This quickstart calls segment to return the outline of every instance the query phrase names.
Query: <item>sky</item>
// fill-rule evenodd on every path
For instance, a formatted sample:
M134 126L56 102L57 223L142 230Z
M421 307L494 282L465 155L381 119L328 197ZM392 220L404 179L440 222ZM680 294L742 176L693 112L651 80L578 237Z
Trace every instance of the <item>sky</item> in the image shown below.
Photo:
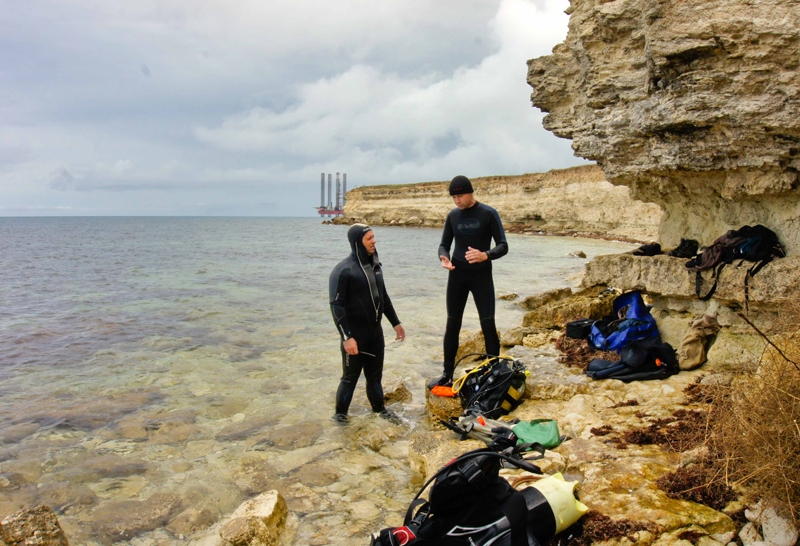
M559 139L541 128L542 113L531 105L526 60L547 54L566 37L568 0L183 0L0 0L0 216L218 215L229 216L313 216L320 200L320 173L347 173L349 186L449 180L458 173L471 177L545 171L586 163L573 155L570 141Z

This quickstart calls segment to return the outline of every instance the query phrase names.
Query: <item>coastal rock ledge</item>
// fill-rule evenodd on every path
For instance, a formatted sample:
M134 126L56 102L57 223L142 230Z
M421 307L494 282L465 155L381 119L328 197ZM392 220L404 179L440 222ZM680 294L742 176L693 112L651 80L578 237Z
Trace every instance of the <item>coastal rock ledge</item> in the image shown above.
M656 205L631 199L628 188L614 186L606 181L602 172L595 164L540 173L472 178L476 198L499 210L506 231L566 235L577 235L635 241L650 241L656 237L662 210ZM349 224L362 221L371 225L387 225L441 227L446 215L454 206L447 192L448 181L409 184L366 186L348 191L344 217L336 218L335 223Z
M800 194L798 190L800 166L800 2L777 0L694 0L686 3L673 0L570 0L568 37L548 55L528 61L532 104L547 113L542 125L559 137L571 139L575 154L598 163L610 183L628 186L634 199L656 203L664 209L658 236L662 247L676 247L682 237L708 244L729 229L761 223L776 232L790 255L800 250Z

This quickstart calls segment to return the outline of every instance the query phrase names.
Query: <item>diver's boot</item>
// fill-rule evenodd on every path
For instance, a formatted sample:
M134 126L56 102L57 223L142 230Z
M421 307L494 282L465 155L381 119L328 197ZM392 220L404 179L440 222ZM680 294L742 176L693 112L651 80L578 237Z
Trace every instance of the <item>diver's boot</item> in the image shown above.
M402 419L394 412L385 408L378 413L379 416L384 419L395 425L399 425L403 423Z
M331 420L339 424L344 425L348 423L348 417L346 414L342 413L335 413L331 418Z
M445 369L441 376L432 380L428 382L427 386L430 391L437 386L452 386L453 382L453 371Z

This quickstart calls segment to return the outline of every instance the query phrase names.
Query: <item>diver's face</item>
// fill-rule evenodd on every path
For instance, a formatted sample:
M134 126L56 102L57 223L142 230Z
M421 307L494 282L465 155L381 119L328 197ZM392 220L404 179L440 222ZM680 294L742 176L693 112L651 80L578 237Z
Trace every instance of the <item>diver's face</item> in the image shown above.
M466 193L468 194L453 195L453 200L456 206L461 210L467 209L474 205L475 201L474 197L472 193Z
M362 239L362 243L366 250L369 255L373 255L375 253L376 245L375 237L373 231L369 231L364 235Z

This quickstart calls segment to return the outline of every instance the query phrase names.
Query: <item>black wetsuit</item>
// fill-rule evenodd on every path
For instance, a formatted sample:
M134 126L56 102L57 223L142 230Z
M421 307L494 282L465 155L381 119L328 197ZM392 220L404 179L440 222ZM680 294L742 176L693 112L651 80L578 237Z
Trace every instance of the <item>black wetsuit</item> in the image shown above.
M454 369L463 314L469 293L473 294L485 340L487 354L498 355L501 350L494 319L495 307L495 297L492 273L492 261L507 254L508 246L501 220L496 210L484 204L476 202L473 206L463 210L456 208L450 211L446 219L438 255L449 258L456 269L449 271L447 290L447 324L443 343L444 353L444 371L451 376ZM467 262L465 255L469 247L486 252L490 260L471 264ZM450 245L455 238L455 247L450 259ZM495 247L491 247L491 239L494 239Z
M369 256L361 241L365 231L353 226L348 233L352 253L336 266L330 274L329 286L331 311L342 341L352 337L356 340L359 354L348 355L340 342L342 358L342 375L336 396L336 414L347 414L362 368L366 379L366 392L373 411L378 412L385 410L381 383L385 344L380 320L384 314L394 328L400 323L384 284L383 274L377 253Z

